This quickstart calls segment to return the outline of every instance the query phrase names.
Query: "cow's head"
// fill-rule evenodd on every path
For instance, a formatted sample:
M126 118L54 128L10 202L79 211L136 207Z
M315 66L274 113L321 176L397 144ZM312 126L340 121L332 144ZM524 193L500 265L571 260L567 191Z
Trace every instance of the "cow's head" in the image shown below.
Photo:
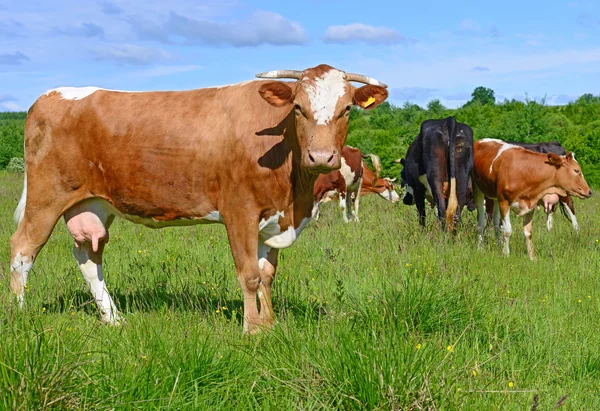
M393 203L397 203L399 200L399 194L395 191L393 183L396 181L396 178L392 179L386 177L379 179L382 184L383 191L379 192L380 196ZM378 183L379 186L379 180Z
M587 198L592 195L592 191L583 176L579 163L576 161L572 152L568 152L564 157L553 153L548 153L548 163L557 168L556 179L557 186L565 190L567 194L576 196L580 198Z
M326 173L341 167L341 152L347 136L350 109L355 105L365 109L373 109L388 97L386 85L369 77L343 72L327 65L321 65L304 71L280 70L257 74L259 78L290 78L297 79L297 83L286 83L278 81L265 82L258 90L263 99L273 106L280 107L288 106L294 113L296 133L301 153L301 165L315 173ZM363 83L367 85L357 88L351 85L352 81Z

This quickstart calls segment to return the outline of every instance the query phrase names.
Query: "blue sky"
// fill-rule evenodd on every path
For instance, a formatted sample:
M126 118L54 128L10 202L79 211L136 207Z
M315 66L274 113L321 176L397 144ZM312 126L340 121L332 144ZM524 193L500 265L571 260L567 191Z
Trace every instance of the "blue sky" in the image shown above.
M421 105L437 97L447 106L456 107L468 100L473 89L479 85L494 88L497 98L540 99L545 96L548 104L563 104L585 93L600 94L600 1L512 1L494 2L472 1L376 1L306 0L299 2L269 1L195 1L169 0L88 1L76 0L28 1L0 0L0 111L26 110L46 90L61 86L94 86L124 90L191 89L252 79L255 73L276 69L304 69L324 62L343 70L372 76L389 84L392 103L399 105L408 100Z

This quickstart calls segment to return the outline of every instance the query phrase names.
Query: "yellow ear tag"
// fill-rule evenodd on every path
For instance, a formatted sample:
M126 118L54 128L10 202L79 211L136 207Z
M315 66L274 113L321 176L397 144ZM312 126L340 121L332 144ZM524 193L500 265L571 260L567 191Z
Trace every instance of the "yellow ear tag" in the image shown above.
M364 102L363 108L365 108L373 104L376 100L373 96L369 97L365 103Z

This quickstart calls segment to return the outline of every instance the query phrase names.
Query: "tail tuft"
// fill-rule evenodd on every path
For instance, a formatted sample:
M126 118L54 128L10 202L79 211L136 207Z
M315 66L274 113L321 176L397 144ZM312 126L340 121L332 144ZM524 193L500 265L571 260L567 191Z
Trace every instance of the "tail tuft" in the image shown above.
M24 182L24 186L23 191L21 197L14 214L14 220L17 226L18 226L23 219L25 211L26 204L27 190L27 174L25 171Z
M449 142L448 158L449 168L450 190L450 194L446 212L446 223L447 227L451 232L454 228L454 219L458 206L458 202L456 192L455 161L456 139L456 121L454 117L449 117L447 124L449 136Z

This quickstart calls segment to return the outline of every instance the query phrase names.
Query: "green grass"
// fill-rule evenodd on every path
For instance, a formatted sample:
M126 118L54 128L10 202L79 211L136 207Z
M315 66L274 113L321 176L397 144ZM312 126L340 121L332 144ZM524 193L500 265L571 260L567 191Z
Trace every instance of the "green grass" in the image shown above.
M114 223L104 260L108 287L127 320L123 327L102 326L94 303L71 254L72 241L60 221L31 273L24 311L11 304L9 289L9 239L14 229L12 214L21 192L21 176L0 173L0 272L3 281L0 318L0 409L278 409L499 409L530 410L538 394L538 410L550 410L565 395L564 410L600 409L600 336L599 225L600 199L575 202L582 233L574 233L568 221L557 214L553 231L547 234L541 212L534 221L534 240L538 261L528 261L520 220L514 217L510 257L502 257L490 232L483 251L478 251L474 215L466 215L465 225L454 239L437 229L430 215L428 230L418 228L416 210L402 205L394 206L375 196L362 199L360 224L343 224L340 211L332 203L323 206L321 220L311 223L294 246L281 252L277 278L274 284L274 303L279 322L273 331L256 336L242 336L241 295L223 225L153 230L121 221Z

